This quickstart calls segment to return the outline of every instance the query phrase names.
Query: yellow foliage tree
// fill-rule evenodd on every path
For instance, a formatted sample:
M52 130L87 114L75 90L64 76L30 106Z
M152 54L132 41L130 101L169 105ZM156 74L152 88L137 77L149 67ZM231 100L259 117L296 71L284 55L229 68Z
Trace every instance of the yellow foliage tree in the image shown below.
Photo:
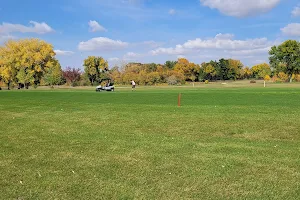
M287 74L283 72L279 72L278 74L278 78L279 78L281 82L287 82L289 78L289 74L288 76Z
M260 64L253 66L251 70L253 74L254 77L258 79L262 79L267 75L271 76L269 75L271 75L271 70L270 65L266 63L261 63L263 64Z
M183 74L185 77L186 81L192 81L194 82L197 78L199 74L200 70L200 66L190 62L186 59L184 58L180 58L176 64L174 68L174 70L178 72Z
M108 73L108 62L101 57L89 56L88 58L84 60L84 69L92 85L96 82L101 83L104 78L106 78L105 75L107 71Z
M265 81L270 81L271 79L272 78L268 75L267 74L264 78Z
M229 76L232 76L228 78L233 79L234 79L234 80L242 78L243 70L242 71L243 66L242 62L239 60L230 59L228 60L229 64Z
M248 79L252 77L253 74L250 68L248 67L246 67L244 68L242 74L243 72L243 77Z
M205 74L206 75L205 78L211 80L216 76L217 72L215 68L212 64L206 64L204 65L203 66L203 71Z
M24 40L13 41L15 40L8 41L4 46L0 47L0 75L8 86L13 82L18 82L17 78L17 73L22 73L18 77L21 78L27 77L24 84L29 84L31 83L38 84L46 71L53 66L52 63L55 59L55 53L52 45L44 41L37 39L22 39ZM23 79L20 83L25 81Z

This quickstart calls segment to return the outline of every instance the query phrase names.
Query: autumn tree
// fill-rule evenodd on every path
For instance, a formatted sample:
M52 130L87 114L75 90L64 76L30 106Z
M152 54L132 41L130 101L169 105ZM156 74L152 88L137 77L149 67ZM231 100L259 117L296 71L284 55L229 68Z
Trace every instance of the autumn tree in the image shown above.
M96 82L101 83L103 79L107 78L108 66L108 62L106 61L101 57L89 56L88 58L84 60L84 70L88 77L92 85Z
M253 66L251 70L253 75L256 79L264 79L265 76L268 75L270 76L271 74L271 70L270 65L266 63L261 63L263 64L260 64Z
M81 70L78 68L79 69L68 67L64 70L63 71L63 76L67 83L74 87L76 83L76 82L80 81L81 74Z
M19 84L22 84L24 85L24 88L28 89L29 85L29 84L33 84L35 80L33 74L34 76L34 70L31 70L27 68L21 68L18 72L16 77ZM19 86L20 89L20 85Z
M236 80L242 78L242 70L243 66L244 66L240 60L229 59L228 62L229 64L228 79L232 80Z
M8 89L9 91L10 87L11 83L15 82L16 78L17 72L16 68L11 65L3 64L4 65L0 65L0 76L3 82L7 84Z
M253 74L252 73L251 69L248 67L244 67L246 68L242 69L243 78L244 78L248 79L252 77Z
M198 79L199 74L200 70L200 66L190 62L187 59L183 58L179 58L177 63L175 65L174 70L178 72L183 74L185 77L186 81L193 81L193 82L197 79Z
M17 81L17 76L22 79L21 82L25 81L27 85L32 84L38 84L45 73L52 65L52 63L55 59L55 53L52 45L44 41L37 39L25 39L17 41L12 40L7 42L4 46L0 47L0 75L4 81L8 86L13 82Z
M273 68L277 69L283 66L285 66L282 68L284 73L288 74L291 83L292 81L292 75L300 72L300 42L295 40L287 40L280 45L278 46L273 46L269 52L270 58L269 56L270 63Z
M117 66L113 67L113 68L109 70L109 74L110 78L115 82L113 83L120 84L122 83L122 75L120 71L118 66Z

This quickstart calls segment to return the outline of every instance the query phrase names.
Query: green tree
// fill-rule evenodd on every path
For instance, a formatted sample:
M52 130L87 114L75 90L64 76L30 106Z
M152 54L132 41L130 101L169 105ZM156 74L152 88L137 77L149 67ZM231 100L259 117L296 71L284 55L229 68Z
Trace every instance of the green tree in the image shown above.
M292 81L292 75L300 72L300 42L295 40L287 40L280 45L278 46L273 46L269 52L270 58L269 56L270 63L273 68L277 69L283 66L283 72L285 72L289 77L291 83Z
M217 75L219 79L224 80L228 80L229 78L229 70L230 72L229 62L228 60L221 58L223 59L220 59L217 65L218 66L217 71Z
M107 78L108 66L108 62L106 61L101 57L89 56L88 58L84 60L84 69L92 85L96 82L101 83L103 79Z
M53 61L52 67L49 68L44 77L45 83L51 86L52 88L55 85L59 85L62 81L62 70L60 65L58 61L56 59L54 63Z
M166 61L165 65L164 66L168 69L174 70L172 69L174 69L176 64L177 64L177 61Z

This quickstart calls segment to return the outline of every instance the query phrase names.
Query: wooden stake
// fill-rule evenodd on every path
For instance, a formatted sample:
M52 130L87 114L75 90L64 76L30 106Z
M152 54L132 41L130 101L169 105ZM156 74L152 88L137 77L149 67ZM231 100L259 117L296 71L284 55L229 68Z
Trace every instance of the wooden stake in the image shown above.
M181 105L181 92L178 96L178 107L182 106Z

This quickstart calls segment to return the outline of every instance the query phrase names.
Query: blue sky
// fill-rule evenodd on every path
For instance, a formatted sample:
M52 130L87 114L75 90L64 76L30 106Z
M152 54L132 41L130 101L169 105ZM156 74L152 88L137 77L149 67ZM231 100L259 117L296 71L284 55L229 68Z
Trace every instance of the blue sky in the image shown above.
M121 65L130 62L138 62L147 63L152 62L163 63L167 60L176 60L180 57L184 57L195 63L200 63L223 58L232 58L241 60L245 65L251 66L255 64L268 61L268 48L287 39L300 39L300 0L168 0L55 0L49 1L27 0L22 3L18 0L3 0L0 5L0 43L2 44L9 39L38 38L45 40L53 45L62 66L81 67L84 59L90 55L101 56L108 60L110 66Z

